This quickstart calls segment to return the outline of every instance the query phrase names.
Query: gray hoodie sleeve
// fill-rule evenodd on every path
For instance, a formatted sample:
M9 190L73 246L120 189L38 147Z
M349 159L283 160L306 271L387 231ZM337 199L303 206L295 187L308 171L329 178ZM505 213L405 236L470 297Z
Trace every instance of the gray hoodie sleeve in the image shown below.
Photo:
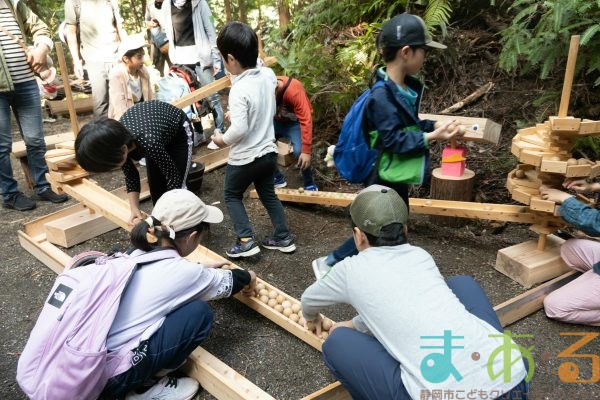
M335 266L325 277L317 281L305 290L301 297L301 301L303 317L308 321L314 320L322 309L327 306L340 303L349 303L347 292L346 278L344 268L345 264L343 260Z
M220 68L220 60L221 56L216 44L217 37L214 25L214 19L212 13L208 4L206 1L201 1L199 5L201 8L201 15L204 29L208 39L211 49L211 56L213 63L213 67Z

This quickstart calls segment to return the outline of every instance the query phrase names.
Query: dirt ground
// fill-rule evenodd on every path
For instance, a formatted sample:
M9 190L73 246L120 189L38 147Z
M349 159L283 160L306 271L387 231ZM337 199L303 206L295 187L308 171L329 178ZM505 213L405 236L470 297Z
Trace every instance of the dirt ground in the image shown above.
M320 353L232 298L211 303L216 313L214 329L203 347L277 399L298 399L331 383L333 379L321 360ZM75 203L71 200L62 206L40 202L35 210L24 213L0 209L0 219L5 229L5 238L0 244L0 279L3 289L0 296L0 399L24 399L15 380L17 361L39 312L55 278L54 273L22 248L17 240L17 231L27 222ZM494 270L496 254L499 249L533 238L526 226L511 224L500 226L486 222L472 221L463 228L445 228L429 222L427 217L414 215L410 224L410 242L424 248L432 254L444 276L470 274L482 285L494 305L525 291L520 285ZM239 262L240 266L252 269L262 278L296 298L314 281L310 261L327 253L341 243L350 234L349 223L344 209L332 207L285 204L291 231L296 235L298 250L289 255L263 250L259 257ZM600 399L600 389L596 383L564 383L559 378L557 369L564 361L577 361L580 369L580 379L590 379L592 372L591 358L559 358L558 354L579 338L571 336L561 336L562 332L598 332L597 328L567 325L548 320L541 310L509 327L516 334L528 334L534 337L516 340L523 346L531 347L535 363L535 373L532 383L532 399ZM91 249L107 251L115 244L127 247L128 237L124 230L116 230L65 251L72 254ZM208 203L221 201L220 207L224 209L222 193L224 169L205 174L201 197ZM208 247L221 254L236 239L226 212L225 221L213 230ZM257 233L262 236L270 233L270 223L265 211L257 200L247 199L246 206ZM120 172L93 176L107 190L124 185ZM331 307L326 314L334 320L348 319L354 315L349 306ZM600 337L575 353L590 354L597 362L600 352ZM67 119L44 124L48 134L69 130ZM301 180L298 171L291 167L286 172L291 187L299 187ZM16 163L13 168L23 190L23 174ZM212 399L208 393L200 392L198 399ZM319 180L319 186L333 189L326 181ZM145 202L144 208L150 211L151 203ZM346 186L335 190L351 190Z

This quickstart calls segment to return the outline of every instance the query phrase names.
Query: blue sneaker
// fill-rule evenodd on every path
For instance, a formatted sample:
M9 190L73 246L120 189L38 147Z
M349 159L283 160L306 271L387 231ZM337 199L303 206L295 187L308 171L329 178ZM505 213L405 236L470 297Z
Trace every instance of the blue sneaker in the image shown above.
M287 186L287 182L284 176L280 174L274 178L274 187L277 188L283 188Z
M235 245L230 248L226 251L226 255L232 258L249 257L256 254L260 253L260 248L258 244L254 238L250 238L247 240L238 239Z
M313 183L305 186L304 185L304 190L307 191L318 191L318 188L316 184Z
M268 249L274 250L278 250L284 253L290 253L296 250L296 246L295 246L293 237L290 233L286 238L280 239L273 237L268 237L262 242L262 246Z

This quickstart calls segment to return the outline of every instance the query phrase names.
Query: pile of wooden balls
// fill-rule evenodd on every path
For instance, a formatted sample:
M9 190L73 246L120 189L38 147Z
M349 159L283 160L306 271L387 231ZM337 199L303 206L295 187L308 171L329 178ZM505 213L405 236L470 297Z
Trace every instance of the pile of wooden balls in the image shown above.
M260 301L282 314L294 323L299 325L304 328L306 322L302 315L301 307L299 303L294 299L287 298L286 296L272 287L267 286L264 282L260 282L256 284L255 295ZM321 324L322 331L321 338L325 339L329 336L329 331L333 324L333 321L324 317ZM315 325L310 321L307 325L309 330L313 332L315 331Z

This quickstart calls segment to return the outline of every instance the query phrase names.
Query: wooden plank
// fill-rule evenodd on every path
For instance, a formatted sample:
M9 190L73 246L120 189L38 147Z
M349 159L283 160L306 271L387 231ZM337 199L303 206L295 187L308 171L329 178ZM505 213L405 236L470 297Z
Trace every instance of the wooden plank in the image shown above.
M572 117L558 117L550 116L549 120L551 124L551 128L553 131L568 132L578 132L580 128L581 119Z
M546 221L557 225L562 223L562 219L558 217L530 212L529 208L524 206L487 203L464 202L444 200L437 200L414 198L410 198L410 212L417 214L437 215L500 221L523 223L542 223ZM292 189L276 189L276 193L281 201L311 204L346 206L350 204L357 194L347 193L325 192L308 192ZM250 198L259 198L253 189L250 193Z
M90 94L90 97L79 98L73 99L73 106L76 114L82 114L89 113L93 111L93 99ZM50 114L55 115L64 115L69 113L68 105L66 99L62 100L47 100L46 103L50 110Z
M589 135L600 134L600 121L596 121L585 119L581 121L580 125L579 134L582 135Z
M80 179L89 176L89 173L82 168L78 166L72 168L63 170L57 171L50 170L49 173L52 180L56 183L65 183Z
M56 146L57 149L66 149L75 150L75 141L73 140L68 140L68 141L57 143Z
M572 35L571 37L564 79L558 115L561 117L566 117L568 113L569 103L576 63L577 56L580 42L580 35Z
M502 128L501 125L487 118L480 118L451 115L442 115L419 113L419 119L427 119L437 121L441 121L456 120L467 129L463 139L465 140L479 142L485 142L495 144L499 143Z
M46 157L46 163L50 170L57 171L62 168L65 169L72 169L78 167L77 162L75 158L75 154L70 154L66 155L50 157ZM59 149L62 150L67 150L65 149Z
M71 132L67 132L54 135L45 136L44 138L46 146L46 149L54 149L58 143L69 141L74 139L74 134ZM16 158L26 157L26 144L22 141L18 141L12 143L12 150L11 154Z
M544 153L540 151L526 150L522 150L519 155L518 157L520 162L538 167L541 165L542 159Z
M577 271L570 271L517 296L494 307L495 310L503 326L507 326L537 311L543 307L543 301L546 295L572 281L580 275Z
M550 160L542 159L540 169L543 172L556 173L565 174L567 171L567 161Z
M118 226L97 213L91 213L89 209L85 209L53 221L44 224L47 240L52 243L67 248L86 241L105 233L118 228Z
M495 269L517 282L526 288L529 288L538 283L545 282L569 271L570 270L563 261L560 255L560 247L565 240L549 234L544 251L537 249L537 240L532 240L502 249L498 251L497 256Z
M231 86L231 82L228 76L225 76L198 89L178 99L171 102L175 107L182 108L186 107L221 90Z
M72 131L74 134L75 139L79 132L79 124L77 118L76 111L73 99L73 95L69 81L68 71L66 60L63 49L62 43L58 40L55 44L55 49L60 68L63 83L64 87L65 97L68 109L69 116L71 124ZM93 106L93 99L92 104Z
M221 149L209 152L209 153L194 157L193 162L199 163L203 163L205 167L204 173L206 173L218 168L226 164L227 164L230 147L226 147Z
M532 210L554 213L555 207L556 207L556 203L552 201L546 200L541 199L539 196L532 196L529 205Z
M350 400L353 398L351 396L339 381L337 381L321 389L302 398L301 400Z
M63 156L68 155L73 155L75 154L73 150L61 148L59 147L60 148L50 149L52 150L47 150L45 156L46 159L50 158Z
M592 165L590 164L587 164L583 165L571 165L567 166L566 175L566 177L585 177L589 176L592 172Z
M39 241L19 229L18 233L19 241L22 247L47 266L56 273L59 274L64 270L64 267L71 257L66 254L44 239L44 240Z
M182 369L187 375L196 379L205 390L218 399L237 400L274 400L274 398L264 391L252 383L239 373L199 346L190 355L186 363Z

